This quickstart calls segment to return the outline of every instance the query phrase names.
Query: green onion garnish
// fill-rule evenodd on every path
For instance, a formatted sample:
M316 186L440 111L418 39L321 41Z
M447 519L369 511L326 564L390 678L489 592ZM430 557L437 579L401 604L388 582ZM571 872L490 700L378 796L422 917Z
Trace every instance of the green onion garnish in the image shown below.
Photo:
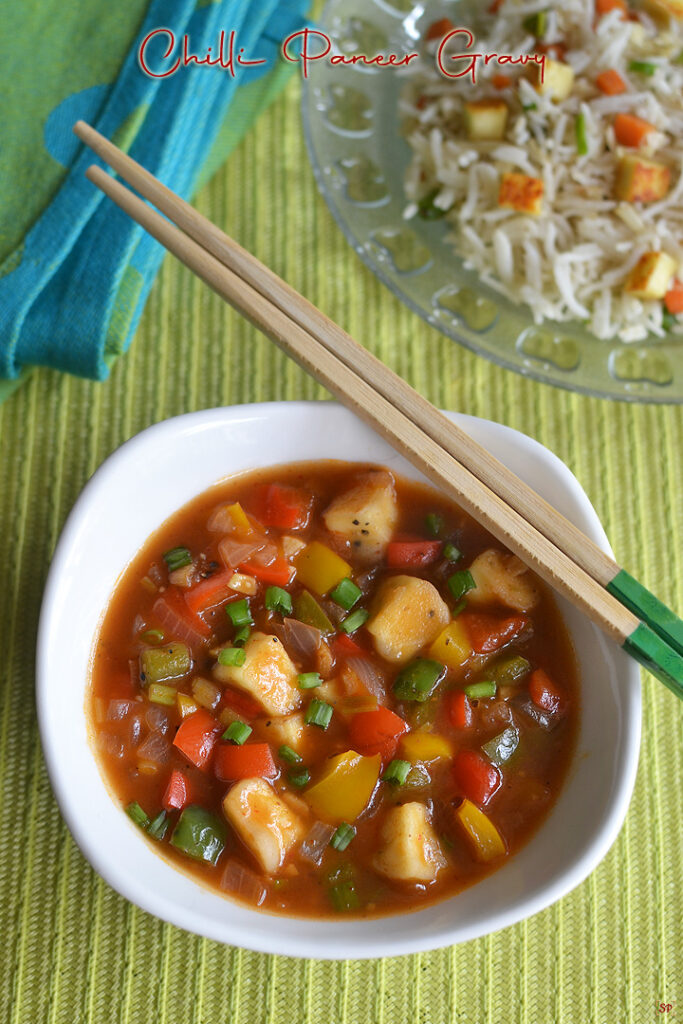
M243 648L227 647L221 650L218 655L218 663L225 666L239 666L243 665L246 659L246 654Z
M329 595L332 600L345 610L349 611L362 595L361 589L349 578L345 578L331 591Z
M139 803L134 801L134 802L129 803L125 809L130 818L138 825L143 828L147 828L149 824L150 820L148 816Z
M329 845L333 848L339 851L345 850L356 835L356 829L352 826L345 822L342 822L335 831L330 840Z
M254 625L254 623L247 598L226 604L226 612L232 623L235 628Z
M190 551L185 547L180 546L169 550L163 554L163 558L167 565L169 571L174 571L187 565L192 562L192 557Z
M578 155L583 156L587 155L589 150L587 136L587 128L585 115L582 111L576 118L575 123L575 131L577 151Z
M341 912L349 911L358 907L360 903L355 887L350 883L345 882L338 885L332 886L329 891L329 897L333 907L336 911Z
M317 699L313 699L307 709L305 717L306 724L315 725L326 730L330 723L333 713L333 709L331 705Z
M647 76L652 76L657 72L658 65L651 62L631 60L628 65L629 70L635 73L638 73Z
M265 598L265 606L268 611L280 612L284 615L291 615L293 608L291 595L285 590L278 586L269 586L266 591Z
M298 688L304 690L313 689L321 685L323 681L319 673L315 672L311 672L307 673L298 674Z
M170 821L166 811L162 810L150 823L147 830L149 835L154 839L161 840L165 837L170 825Z
M446 670L443 665L435 661L427 659L417 659L403 668L396 678L393 687L393 693L398 700L407 700L423 702L429 699Z
M448 579L447 583L454 600L458 601L469 591L476 588L476 584L469 570L460 570L454 574Z
M293 771L288 774L289 782L297 788L302 788L303 786L307 785L310 780L310 772L305 768L298 771Z
M662 326L664 330L668 332L676 325L677 321L677 315L671 314L665 307L662 312Z
M487 680L465 686L464 691L467 697L472 699L487 698L495 697L497 689L495 681L491 680Z
M443 516L437 513L432 512L427 514L425 521L425 525L428 533L434 538L438 538L443 530L444 522Z
M227 740L236 745L242 745L252 733L252 728L244 722L238 721L233 721L222 735L222 740Z
M530 15L523 19L522 24L523 28L530 34L538 38L542 38L545 36L547 29L548 14L547 10L541 10Z
M296 764L301 763L303 759L297 752L287 745L282 745L279 749L278 753L280 758L290 764Z
M456 618L467 606L467 601L463 599L457 603L454 607L452 611L452 618Z
M447 542L444 547L443 552L443 557L450 562L457 562L463 557L461 552L453 542Z
M343 619L340 625L340 629L347 634L351 634L361 627L365 623L369 617L369 612L365 609L359 608L354 611Z
M394 759L389 764L382 776L382 781L396 785L404 785L412 767L409 761L398 759Z
M424 196L418 202L418 214L422 219L429 220L439 219L445 216L448 211L439 207L435 206L434 201L441 191L441 187L437 187Z
M141 634L140 638L144 643L157 644L164 642L164 634L159 630L152 629L146 631Z
M236 648L244 645L250 637L251 631L250 626L243 626L236 631L233 638L233 644Z

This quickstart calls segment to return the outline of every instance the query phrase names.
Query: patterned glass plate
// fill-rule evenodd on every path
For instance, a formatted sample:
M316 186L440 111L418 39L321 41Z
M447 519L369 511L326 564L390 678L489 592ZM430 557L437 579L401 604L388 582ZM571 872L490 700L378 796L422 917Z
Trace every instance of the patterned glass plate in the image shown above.
M406 203L402 182L410 157L409 147L400 136L398 98L403 79L396 69L329 63L332 53L351 54L403 53L417 50L416 40L430 19L423 6L408 0L330 0L317 27L329 35L333 48L328 58L311 62L303 93L303 120L309 154L319 188L338 223L356 252L397 297L444 334L496 363L543 382L594 395L638 402L683 403L683 341L653 339L633 344L595 339L578 324L535 323L526 307L513 304L480 282L475 272L466 270L444 238L448 229L443 222L404 221L402 215ZM439 10L451 8L450 17L455 24L466 24L462 0L444 0Z

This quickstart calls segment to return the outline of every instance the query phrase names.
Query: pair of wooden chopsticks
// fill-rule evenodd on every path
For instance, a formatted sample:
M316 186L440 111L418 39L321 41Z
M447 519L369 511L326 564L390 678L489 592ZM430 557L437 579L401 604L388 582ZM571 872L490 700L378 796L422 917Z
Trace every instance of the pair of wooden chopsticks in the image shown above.
M370 425L444 492L572 603L579 607L595 624L683 699L683 622L534 491L298 293L138 164L86 123L78 121L73 132L140 194L136 195L95 164L88 169L87 177L207 284L275 342L351 410ZM139 196L152 202L164 216L148 205Z

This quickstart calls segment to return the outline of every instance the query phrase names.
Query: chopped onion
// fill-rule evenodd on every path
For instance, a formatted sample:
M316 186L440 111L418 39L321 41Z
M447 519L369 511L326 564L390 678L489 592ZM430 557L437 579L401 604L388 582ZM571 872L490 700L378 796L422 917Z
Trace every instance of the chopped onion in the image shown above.
M253 557L253 562L257 565L265 567L271 564L278 557L278 548L273 542L265 542L263 545Z
M324 854L335 831L334 827L321 822L316 822L311 829L302 843L300 849L300 853L303 858L317 865L321 863Z
M516 698L513 703L516 707L534 721L538 725L546 731L551 731L558 723L561 716L547 713L540 708L529 698Z
M212 532L229 533L233 532L235 528L235 522L229 510L229 505L224 504L219 506L214 510L209 519L207 525L207 529Z
M313 656L321 643L321 632L317 628L290 617L286 617L283 622L283 634L281 638L286 647L296 656L303 659Z
M369 659L354 656L350 656L345 659L347 669L351 670L370 694L376 697L380 703L386 702L386 685L384 677L378 669Z
M261 538L251 541L240 541L228 536L222 539L219 543L218 548L220 556L226 566L233 569L237 568L240 564L247 562L259 552L266 542Z
M106 718L110 721L119 721L127 717L133 706L132 700L118 699L111 699L108 705Z
M235 860L228 860L220 882L221 888L243 899L251 905L260 906L265 900L267 893L266 887L256 874Z
M123 758L124 746L122 741L117 737L105 732L99 732L97 738L97 743L100 750L107 755L117 758Z
M162 765L167 762L170 756L170 746L167 740L157 733L150 733L144 741L138 748L136 753L139 759L149 762L153 764Z
M491 729L502 729L507 726L514 724L514 716L511 708L507 702L501 699L493 701L482 701L479 705L478 716L480 724Z
M128 745L135 747L141 738L142 730L142 724L140 716L138 714L134 714L127 720L128 728Z
M168 635L191 646L203 645L206 637L185 620L181 619L162 597L155 602L152 611L153 615L164 628ZM139 684L139 675L135 675L138 686Z
M156 732L163 736L169 731L169 717L167 712L160 706L150 706L146 711L145 720L148 727L152 732Z

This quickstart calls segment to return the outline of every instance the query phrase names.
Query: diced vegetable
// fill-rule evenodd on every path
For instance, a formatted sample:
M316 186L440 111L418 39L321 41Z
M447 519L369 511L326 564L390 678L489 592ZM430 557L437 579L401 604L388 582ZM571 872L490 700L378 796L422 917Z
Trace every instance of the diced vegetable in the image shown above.
M173 744L189 761L197 767L202 769L206 767L210 759L221 727L219 722L205 709L200 708L182 721L176 733Z
M267 721L261 723L261 735L275 746L298 750L301 745L305 729L304 715L298 712L285 716L269 717Z
M677 269L677 262L665 252L646 252L640 259L629 275L624 290L635 297L646 301L664 299L668 291Z
M468 799L463 799L455 811L456 819L462 828L478 861L485 864L506 854L505 844L499 832L488 817Z
M436 187L423 196L418 201L418 215L421 219L428 220L435 220L444 217L448 211L447 207L437 206L435 202L442 190L441 187Z
M630 60L628 66L629 71L649 77L654 76L657 70L658 65L652 62L636 60Z
M581 111L577 116L575 122L575 131L577 151L579 156L584 156L588 154L589 150L587 132L587 124L585 114Z
M479 754L475 750L463 749L456 754L452 767L455 784L463 795L478 805L485 806L502 785L502 777L498 768L488 762Z
M331 886L328 893L330 901L334 909L338 912L347 912L355 909L360 906L360 901L355 886L350 882L344 882Z
M303 768L288 772L288 778L291 784L297 788L301 788L307 785L310 781L310 773L307 768Z
M465 131L468 138L473 141L490 140L500 140L504 138L509 112L508 106L503 99L482 99L465 102L463 110Z
M287 745L282 745L278 751L278 756L289 764L298 764L302 762L302 757L297 752Z
M231 595L233 589L230 584L234 574L231 570L218 573L195 585L184 595L185 602L192 613L198 614L223 602Z
M319 673L314 672L299 674L297 681L298 688L303 690L312 689L319 687L323 681Z
M188 804L192 802L193 796L188 778L184 773L177 769L172 769L166 789L162 798L162 806L166 811L181 810Z
M345 617L340 624L341 631L346 634L351 634L365 624L369 617L369 613L366 609L358 608Z
M194 699L197 704L210 710L215 709L220 702L222 694L221 689L212 682L202 677L194 677L192 684L192 694ZM174 699L171 703L175 703L175 692L173 695Z
M345 822L342 822L335 831L330 840L329 845L334 849L338 851L342 851L346 849L356 835L356 829L352 826Z
M548 25L548 10L540 10L529 15L522 20L522 26L528 33L539 39L543 38L546 33Z
M377 652L388 661L396 663L406 662L435 639L450 620L450 612L436 589L430 582L412 576L398 575L385 580L378 589L370 619L367 624L368 631L372 634Z
M162 647L148 648L142 651L140 655L140 672L142 681L146 684L160 682L185 676L191 669L192 663L188 647L183 643L173 642Z
M148 835L152 838L159 840L164 839L170 826L170 822L166 811L162 810L150 823L147 829Z
M476 588L468 594L468 603L475 605L497 602L518 611L527 611L534 607L539 597L539 589L533 575L517 556L501 552L494 549L488 549L476 557L469 569L475 582Z
M238 721L233 721L222 735L223 740L229 741L237 745L241 745L245 743L253 731L251 727L245 723Z
M550 95L555 102L559 102L567 98L572 92L575 77L573 69L569 64L546 57L544 72L540 66L535 64L531 66L532 79L537 92L542 95Z
M447 738L441 735L421 730L409 733L401 738L400 749L406 760L412 763L419 762L429 763L441 759L447 759L453 756L453 747Z
M304 721L309 725L314 725L324 730L328 728L333 714L333 710L332 706L318 699L313 699L306 711Z
M628 11L628 6L626 0L595 0L595 6L596 14L601 17L615 9L621 11L625 16Z
M362 596L362 590L349 578L345 578L332 590L329 596L336 603L345 610L348 611L355 605Z
M246 655L244 649L239 647L226 647L220 650L217 660L221 666L234 666L238 667L243 665L246 659Z
M512 83L512 79L510 76L503 74L494 74L491 79L491 83L495 89L501 91L510 87Z
M183 719L195 712L198 708L198 706L192 698L185 694L178 692L176 694L176 703L180 715Z
M380 707L375 710L361 712L353 715L349 725L349 734L351 742L355 750L364 755L381 755L384 760L388 760L395 751L398 738L408 730L408 725L401 717L386 707Z
M305 793L305 798L316 816L326 821L337 823L344 821L353 822L367 806L378 781L381 765L381 755L367 757L351 750L328 759L319 778Z
M497 688L495 682L491 680L486 680L467 685L464 689L465 695L470 699L485 699L495 697Z
M299 580L305 587L309 587L319 594L324 595L351 574L351 566L327 546L317 541L313 541L305 547L301 553L295 557L295 563Z
M623 93L627 90L627 86L619 72L614 69L607 69L596 76L596 86L606 95L618 95Z
M614 190L615 197L620 200L631 202L652 202L663 198L668 192L671 179L671 172L668 166L643 157L629 154L619 158Z
M218 778L226 781L233 780L258 778L273 778L277 776L278 770L273 759L269 744L265 743L245 743L244 745L222 744L217 747L214 760L214 770ZM237 725L242 723L232 723Z
M403 668L396 678L393 685L393 693L397 700L426 702L432 695L445 673L444 664L428 659L418 659Z
M242 538L251 537L255 531L244 510L239 502L225 504L217 508L210 517L208 524L208 529L214 532L234 534Z
M441 551L441 541L405 538L392 541L387 545L387 565L391 568L416 568L431 564L438 559Z
M536 669L531 675L529 682L529 693L535 704L544 711L550 714L556 714L563 706L563 694L543 669Z
M463 666L472 654L472 648L465 627L459 618L450 623L439 635L429 649L430 658L441 663L450 669L455 670Z
M308 522L313 503L313 496L295 487L278 484L265 484L254 489L250 506L258 520L265 525L286 529L297 529L304 528Z
M426 42L442 39L452 31L455 27L450 18L443 17L430 24L425 33L424 38Z
M187 565L191 564L192 558L190 551L184 547L176 547L164 553L163 558L167 565L170 573Z
M261 705L269 715L284 715L296 709L301 704L301 696L297 686L297 671L278 637L255 631L248 639L243 649L245 659L242 665L216 665L213 670L214 677L220 682L229 683L244 691Z
M300 621L317 629L322 633L327 635L335 632L335 628L315 598L305 589L295 598L293 611L294 617Z
M400 759L393 759L390 763L382 775L382 781L398 786L405 783L411 770L411 766L410 762Z
M229 686L226 686L223 692L223 698L222 703L224 707L244 717L251 718L258 716L261 712L261 705L246 693Z
M683 313L683 281L679 280L675 280L667 292L664 297L664 303L667 311L674 316Z
M614 121L614 130L617 141L622 145L635 148L641 147L647 140L648 135L657 130L651 123L634 115L626 113L618 113Z
M163 684L154 683L149 686L147 693L148 699L154 703L167 706L171 706L175 704L177 691L174 687L162 685Z
M420 802L410 802L388 809L380 833L380 848L373 860L375 870L395 881L406 882L429 882L434 880L440 870L446 866L446 860L428 816L426 807Z
M235 628L240 628L246 626L253 626L254 624L248 600L246 598L236 601L234 601L226 605L226 613Z
M147 630L141 634L140 638L143 643L150 644L158 644L164 642L164 635L162 631L150 629L152 630Z
M190 805L183 810L171 836L170 842L174 847L193 859L208 862L215 866L225 846L226 830L223 822L203 807Z
M473 649L477 653L492 653L503 648L523 633L529 628L529 619L521 614L504 618L483 613L465 612L460 618Z
M469 728L472 724L472 709L467 696L464 691L454 691L447 697L447 705L449 721L454 728L459 729Z
M542 179L527 175L520 172L506 172L502 174L498 198L498 204L501 208L512 209L518 212L538 216L542 211L542 203L544 191L544 185Z
M377 562L382 558L396 525L398 515L396 494L393 478L389 472L383 470L365 473L352 488L344 492L333 500L322 515L327 527L331 532L340 534L350 542L354 555L368 562ZM315 588L320 593L325 593Z
M284 558L277 558L268 565L260 565L255 562L245 562L240 565L240 569L245 572L267 584L272 584L278 587L283 587L288 585L293 575L293 569L289 562Z
M266 780L259 778L248 778L236 783L229 791L222 802L225 816L240 838L255 857L264 871L269 874L276 873L283 865L288 852L300 842L304 833L303 821L278 795Z
M153 604L152 615L164 629L166 636L182 641L192 647L201 645L203 641L211 635L211 629L199 616L192 613L187 606L183 595L174 588L170 588Z
M236 860L232 859L227 862L220 882L221 888L253 906L261 906L267 897L267 887L255 872L245 867Z
M510 726L501 733L483 745L482 749L491 763L499 767L510 759L517 749L519 742L519 732L515 727Z
M430 512L425 518L425 527L430 536L436 538L440 537L444 527L444 518L440 513Z
M457 562L463 557L461 552L453 542L449 542L445 544L443 551L443 556L446 561L451 562Z
M290 594L279 586L269 586L266 591L264 602L266 610L278 612L284 615L288 615L292 613L293 609L292 599Z
M139 826L145 830L149 824L150 819L138 802L134 801L126 806L125 810L129 817Z
M504 658L487 667L487 673L492 680L496 683L498 687L519 685L531 670L531 665L526 659L518 655Z

